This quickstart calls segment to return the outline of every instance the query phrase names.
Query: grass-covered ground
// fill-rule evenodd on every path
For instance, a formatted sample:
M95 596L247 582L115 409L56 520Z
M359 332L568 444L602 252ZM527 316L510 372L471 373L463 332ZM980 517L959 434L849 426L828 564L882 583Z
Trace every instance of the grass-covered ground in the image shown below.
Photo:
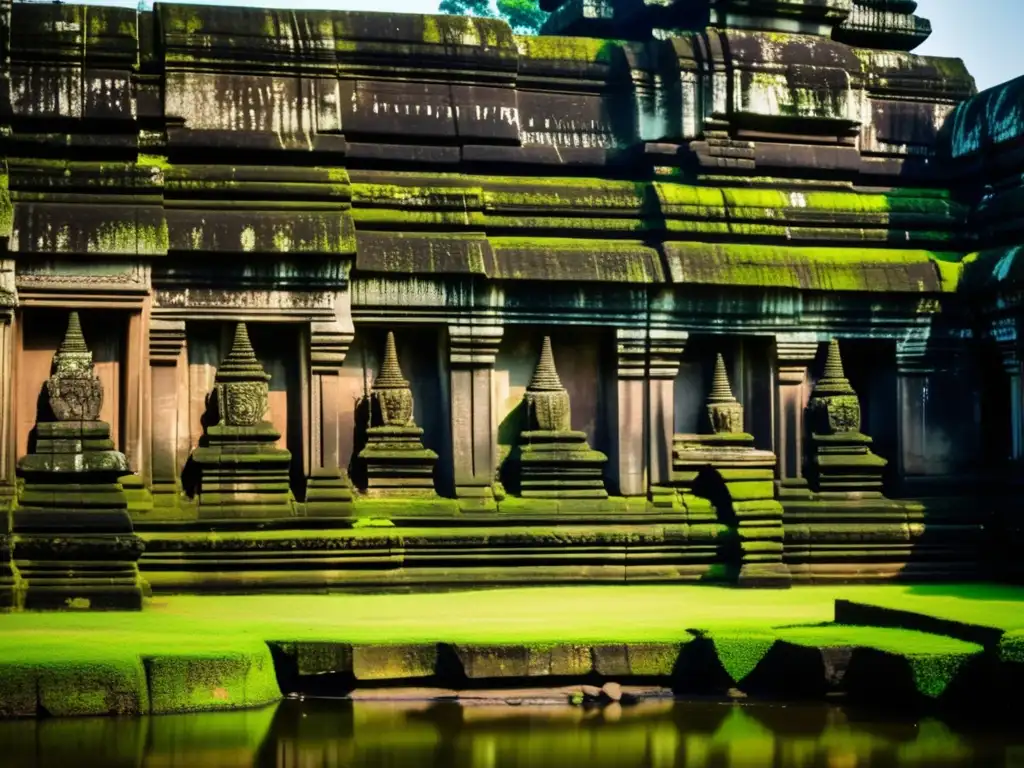
M865 647L914 659L932 658L963 659L982 652L980 646L945 637L902 629L831 626L836 598L896 606L974 622L996 622L1007 630L1024 626L1024 589L998 586L929 587L889 586L817 587L759 591L705 586L599 586L491 590L426 594L209 596L158 596L140 613L29 613L0 615L0 712L30 714L40 707L52 714L153 711L158 712L250 706L275 699L279 693L267 642L333 642L357 645L456 644L544 646L558 644L686 644L697 631L715 643L724 668L733 679L741 682L780 638L793 645ZM945 689L947 679L921 687L932 695ZM955 672L960 662L943 666Z

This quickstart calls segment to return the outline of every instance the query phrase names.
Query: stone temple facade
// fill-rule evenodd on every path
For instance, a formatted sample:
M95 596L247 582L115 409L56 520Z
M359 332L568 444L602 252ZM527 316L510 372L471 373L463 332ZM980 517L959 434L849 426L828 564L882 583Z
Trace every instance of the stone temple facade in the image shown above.
M276 11L157 3L153 11L0 1L0 498L0 603L16 606L139 607L148 591L304 589L569 582L710 581L766 586L860 580L1020 577L1022 532L1017 481L1023 459L1024 79L979 95L961 61L910 53L931 31L911 0L804 0L545 1L551 14L540 37L515 36L500 20L353 12Z

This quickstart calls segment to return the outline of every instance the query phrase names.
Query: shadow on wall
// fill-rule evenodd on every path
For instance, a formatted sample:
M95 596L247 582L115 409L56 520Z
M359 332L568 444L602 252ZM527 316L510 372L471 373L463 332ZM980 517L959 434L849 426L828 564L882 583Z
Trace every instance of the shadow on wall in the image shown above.
M499 478L506 492L515 495L519 495L521 491L520 482L519 459L521 444L521 433L529 427L528 411L525 399L521 399L518 403L504 418L499 425L497 438L502 450L507 452L499 467Z

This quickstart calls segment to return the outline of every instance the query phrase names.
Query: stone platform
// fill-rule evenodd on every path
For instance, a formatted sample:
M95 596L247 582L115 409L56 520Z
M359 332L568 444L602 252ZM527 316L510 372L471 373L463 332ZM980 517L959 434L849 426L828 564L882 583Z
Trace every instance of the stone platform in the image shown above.
M739 695L812 699L838 695L863 700L958 706L997 701L1024 673L1024 589L995 585L944 585L924 592L920 587L803 588L765 593L714 587L663 586L530 588L405 595L307 595L152 598L147 611L112 613L99 617L82 613L0 615L0 716L158 713L242 708L276 701L283 692L350 693L367 687L393 689L397 698L407 697L409 686L445 691L550 689L567 686L644 685L680 695ZM877 609L902 604L904 615L987 628L985 636L957 637L934 623L928 632L894 626L842 624L844 603Z

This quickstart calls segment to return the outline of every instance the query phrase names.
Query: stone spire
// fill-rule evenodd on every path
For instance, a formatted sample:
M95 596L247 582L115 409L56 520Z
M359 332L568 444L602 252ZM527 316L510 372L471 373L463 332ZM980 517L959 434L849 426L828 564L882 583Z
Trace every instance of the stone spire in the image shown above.
M239 322L236 326L232 347L218 369L215 378L217 382L228 381L269 381L271 376L266 373L256 356L250 341L245 322Z
M46 383L51 408L58 421L94 421L98 419L102 403L103 391L101 381L95 376L92 354L86 346L77 311L71 311L65 336L54 357L53 364L53 373Z
M845 376L838 340L834 338L830 341L823 374L816 384L812 396L827 395L855 395L855 392Z
M533 376L527 388L526 395L527 406L530 418L530 426L539 430L553 432L569 431L571 427L570 397L561 382L555 367L550 337L546 335L542 341L541 354Z
M423 445L423 429L415 425L413 396L409 381L403 375L398 358L394 333L389 331L386 337L385 349L381 365L370 392L370 423L366 433L367 443L357 456L365 467L366 477L365 494L370 497L384 497L390 495L436 498L433 475L438 455ZM376 424L375 413L379 414L380 424Z
M372 390L380 390L410 389L409 382L405 379L399 364L396 348L394 333L390 330L387 334L384 358L379 372L373 383Z
M77 311L71 311L69 315L68 325L64 339L58 351L58 356L73 355L88 355L91 362L91 354L86 346L80 323L80 318Z
M271 377L264 369L253 349L245 322L238 322L235 328L232 345L215 374L215 391L219 423L206 425L205 439L191 454L200 471L197 512L199 521L285 520L295 516L295 499L289 487L291 455L287 449L276 447L281 434L268 419L269 382Z
M859 400L854 390L845 376L838 340L833 338L830 342L823 375L815 384L808 405L808 410L811 417L811 428L814 433L825 435L847 432L859 432L861 424L861 412Z
M722 354L717 353L711 393L708 399L708 404L718 403L737 402L733 394L731 388Z
M711 392L707 402L707 409L713 432L717 434L722 433L743 433L743 407L734 396L732 392L722 354L718 352L716 359Z
M385 351L381 367L372 385L372 395L378 404L383 425L389 427L407 427L414 426L413 415L413 399L410 385L403 375L398 359L394 332L388 331L386 339Z
M270 375L266 373L256 356L251 344L245 323L240 321L236 327L232 347L218 369L215 380L221 423L226 426L237 427L255 426L263 421L267 411Z
M533 392L555 392L564 390L555 366L550 337L545 335L542 342L541 354L536 368L527 390Z

